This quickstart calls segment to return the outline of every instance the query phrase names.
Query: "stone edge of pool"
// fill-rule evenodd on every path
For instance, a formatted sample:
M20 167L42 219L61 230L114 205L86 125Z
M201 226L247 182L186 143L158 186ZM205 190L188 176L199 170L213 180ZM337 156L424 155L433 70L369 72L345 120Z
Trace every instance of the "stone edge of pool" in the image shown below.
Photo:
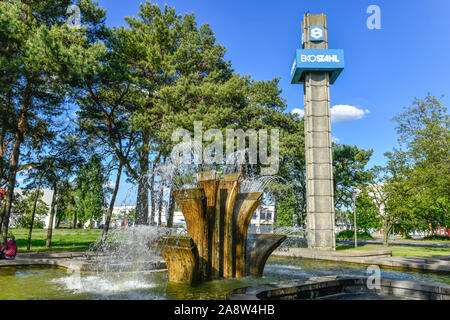
M442 300L450 300L450 285L384 278L380 279L381 288L374 290L367 289L367 277L354 277L328 276L312 278L305 281L294 281L287 283L263 285L236 289L227 294L227 299L234 300L260 300L283 299L324 299L345 294L355 294L372 293L386 295L411 299ZM39 266L43 265L61 267L68 269L77 269L81 271L93 271L92 267L88 262L85 252L67 252L63 253L38 253L30 254L24 253L20 254L13 260L0 260L0 267ZM277 252L273 255L278 256L347 262L361 264L376 264L392 267L393 263L381 263L373 260L373 257L382 258L390 257L388 252L380 251L371 255L364 252L358 256L347 256L334 252L330 254L322 252L314 252L303 249L297 250L292 249L288 251ZM404 264L394 266L405 269L418 269L417 264L410 261ZM154 264L152 271L165 271L165 262L161 261ZM436 262L423 258L431 265ZM444 257L443 262L445 267L448 258ZM310 253L300 255L303 251ZM434 269L432 271L443 271ZM430 270L422 268L422 270Z
M86 258L86 252L65 252L63 253L22 253L17 255L15 259L11 260L0 260L0 267L11 267L34 266L49 266L62 267L68 269L75 269L81 271L95 271L95 270ZM166 270L166 265L164 261L159 261L151 265L151 270L158 271Z
M400 300L404 299L415 300L450 300L450 285L440 284L434 284L414 281L380 278L380 288L369 289L367 283L367 277L355 277L327 276L311 278L301 283L293 281L289 283L262 285L236 289L227 294L226 299L231 300L326 300L347 295L354 295L375 294L388 297L393 300Z
M301 248L285 248L273 251L272 255L278 257L287 257L309 259L331 261L365 265L377 265L381 267L398 268L404 270L412 270L442 273L445 274L450 274L450 256L443 256L439 258L405 257L392 257L392 250L388 249L382 249L363 251L347 252L331 251L333 252L321 251L317 251Z
M300 248L286 248L281 250L277 250L272 253L272 256L279 257L287 257L340 262L364 265L376 265L396 269L431 272L446 274L450 274L450 256L443 256L439 258L401 257L392 257L392 250L388 249L383 249L345 253L337 251L330 252L322 251L317 251ZM28 266L35 265L44 265L57 266L67 268L78 268L82 271L92 271L92 265L84 258L88 255L84 252L57 252L55 253L21 253L13 260L0 260L0 267ZM150 266L146 269L156 269L161 270L166 269L166 265L164 261L159 261Z

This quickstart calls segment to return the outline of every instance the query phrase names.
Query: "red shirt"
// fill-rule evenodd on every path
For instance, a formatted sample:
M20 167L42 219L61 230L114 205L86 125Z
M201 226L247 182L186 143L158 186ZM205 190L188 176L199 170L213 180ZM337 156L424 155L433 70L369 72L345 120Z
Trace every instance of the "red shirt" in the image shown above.
M7 250L5 254L6 256L11 257L15 257L17 253L17 243L13 240L11 239L2 247L0 251L4 251L5 249Z

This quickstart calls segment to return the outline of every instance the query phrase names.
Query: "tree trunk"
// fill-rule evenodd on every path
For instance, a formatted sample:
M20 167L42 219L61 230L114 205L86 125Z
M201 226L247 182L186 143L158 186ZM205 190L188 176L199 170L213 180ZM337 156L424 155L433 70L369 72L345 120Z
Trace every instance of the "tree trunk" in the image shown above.
M384 232L383 237L383 245L387 247L388 245L389 247L389 239L391 228L392 230L392 225L386 223L384 226L383 231Z
M140 158L140 173L141 175L138 181L138 189L136 211L136 225L148 225L149 221L148 209L148 205L149 187L148 183L149 177L148 178L149 164L149 150L142 150ZM148 146L149 142L149 135L146 135L144 139L144 148Z
M150 221L150 225L154 225L155 221L155 209L156 205L155 200L155 192L154 188L155 176L155 167L156 165L155 160L153 163L151 175L150 188L151 204Z
M158 226L161 226L161 222L162 208L163 202L164 186L161 180L161 184L158 197Z
M113 211L114 206L120 183L120 180L123 166L121 162L119 162L119 166L117 175L116 180L115 186L110 203L105 223L103 229L102 237L102 241L104 241L105 240L108 233Z
M77 229L77 210L75 210L73 218L73 229Z
M274 198L274 207L273 226L273 230L275 231L277 227L277 221L278 207L279 199L278 195L275 195Z
M140 178L138 186L137 204L136 209L136 225L147 225L148 223L148 176L144 175Z
M9 225L9 221L12 209L14 198L14 191L16 180L17 168L20 152L20 146L21 142L17 139L14 144L13 153L10 170L8 190L7 193L7 208L4 215L2 223L2 242L3 244L7 242L7 238Z
M175 206L175 199L172 192L172 187L170 191L169 201L168 216L167 223L167 227L169 228L173 227L174 210Z
M29 251L31 246L31 241L32 233L34 222L35 215L37 203L39 199L41 182L42 180L42 175L39 179L39 182L37 187L35 200L33 206L33 211L32 213L30 227L28 236L27 247L27 251Z
M8 200L7 202L6 196L4 200L3 198L3 202L0 217L0 235L2 234L3 220L6 214L7 209L8 205Z
M385 231L384 230L383 239L383 246L388 247L389 245L389 234Z
M62 217L61 213L59 216L57 213L57 221L55 227L55 229L60 227Z
M21 107L20 118L17 127L17 131L15 134L15 141L13 146L12 155L10 163L9 182L8 188L7 209L3 218L2 225L2 242L5 243L7 242L7 238L10 218L14 197L14 190L15 186L19 160L21 144L24 138L24 133L26 128L27 112L28 107L31 103L32 84L28 80L24 95L24 99Z
M57 184L55 183L53 187L53 194L52 198L50 214L48 227L46 243L46 247L50 248L51 246L52 235L54 219L56 210L55 209L56 205L57 191Z

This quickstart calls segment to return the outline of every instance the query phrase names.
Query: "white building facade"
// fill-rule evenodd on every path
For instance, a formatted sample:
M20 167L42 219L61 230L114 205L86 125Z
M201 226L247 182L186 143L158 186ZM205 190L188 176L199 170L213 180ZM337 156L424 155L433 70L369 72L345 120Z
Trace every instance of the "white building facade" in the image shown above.
M53 196L53 190L49 189L41 189L40 192L44 194L43 195L42 200L44 201L48 208L47 214L45 216L43 220L44 224L44 228L48 228L49 226L50 216L51 204ZM23 198L27 196L26 193L29 190L16 188L14 189L15 193L15 198L19 197ZM10 220L11 222L11 226L15 228L14 221L14 212L12 212ZM56 223L55 219L54 219L52 228L54 228ZM33 191L35 190L31 190L29 191ZM55 209L56 211L56 206Z

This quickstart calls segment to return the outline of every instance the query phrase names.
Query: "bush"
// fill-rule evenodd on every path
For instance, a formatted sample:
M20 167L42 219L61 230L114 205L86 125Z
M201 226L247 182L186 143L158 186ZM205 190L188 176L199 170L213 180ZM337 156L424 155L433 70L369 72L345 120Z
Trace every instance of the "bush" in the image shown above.
M450 238L448 236L436 235L429 235L431 236L427 236L422 239L423 240L429 240L446 241L450 241Z
M349 240L354 239L354 231L352 230L344 230L340 232L336 237L337 240ZM373 238L369 233L364 231L365 232L358 232L357 234L357 238L360 239L373 239Z

